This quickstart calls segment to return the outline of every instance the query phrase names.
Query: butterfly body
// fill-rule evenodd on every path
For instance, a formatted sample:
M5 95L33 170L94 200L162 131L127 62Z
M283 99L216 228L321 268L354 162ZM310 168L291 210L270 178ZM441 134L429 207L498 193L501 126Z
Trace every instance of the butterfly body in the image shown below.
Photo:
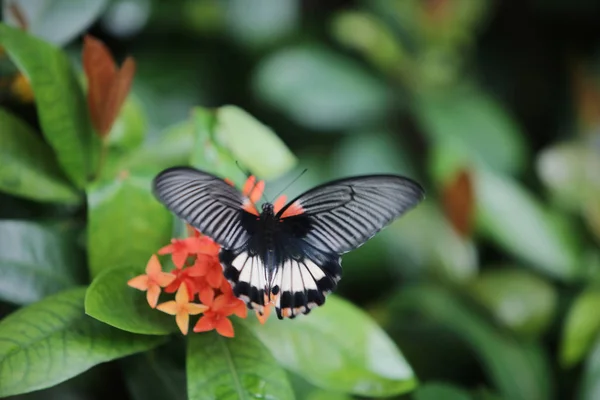
M342 276L341 255L360 246L395 219L420 202L424 197L422 187L408 178L392 175L375 175L342 179L318 186L299 196L278 211L272 203L264 203L260 215L245 195L216 176L187 167L176 167L165 170L154 179L154 193L172 212L221 245L220 260L225 276L232 285L234 294L246 302L249 308L262 312L266 304L273 304L280 319L286 317L293 318L323 304L327 294L334 290Z
M329 254L303 246L302 240L310 228L310 220L299 215L293 220L285 221L276 215L272 203L265 203L261 214L253 219L247 218L243 221L244 228L252 234L247 244L239 249L221 250L220 260L224 268L224 275L231 282L235 282L234 293L252 308L262 312L265 303L273 302L278 310L291 310L283 313L292 318L297 314L309 312L313 308L323 304L326 294L333 290L341 276L340 260L338 254ZM286 291L281 291L281 281L284 277L289 284ZM303 274L300 269L308 271Z

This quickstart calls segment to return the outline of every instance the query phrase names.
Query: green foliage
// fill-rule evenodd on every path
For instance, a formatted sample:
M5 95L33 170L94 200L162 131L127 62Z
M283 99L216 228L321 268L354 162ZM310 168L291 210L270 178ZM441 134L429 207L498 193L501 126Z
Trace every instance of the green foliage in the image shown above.
M506 332L497 330L482 317L465 306L447 290L436 286L421 286L419 287L407 288L397 295L392 304L396 312L416 312L421 313L464 340L464 344L471 347L481 361L487 373L502 396L510 399L523 400L548 399L553 389L547 357L538 343L520 341Z
M89 222L88 235L89 263L90 273L95 276L105 269L114 267L132 265L145 265L151 254L158 249L169 242L172 223L172 216L153 196L151 192L151 175L130 173L124 170L121 177L112 180L102 181L89 186L87 190L88 200L88 218Z
M51 149L44 144L26 124L4 110L0 109L0 141L1 145L0 150L3 165L0 171L0 188L4 192L40 201L72 203L78 203L81 199L78 193L65 178L57 164Z
M127 2L46 0L2 2L0 33L0 396L18 399L77 398L347 400L354 397L429 400L509 400L597 399L600 392L600 249L600 74L595 29L600 5L537 1L530 4L525 26L510 5L468 0L419 1L303 2L296 0L215 1ZM174 238L188 235L186 226L153 197L151 182L158 172L172 166L193 166L243 185L249 173L268 181L264 197L272 201L281 190L290 198L332 178L373 173L396 173L414 178L426 188L426 201L343 259L343 278L334 295L309 315L281 321L273 315L262 325L250 309L246 319L229 316L236 330L233 339L211 332L180 334L174 317L148 306L146 293L127 286L128 280L141 276L150 257ZM95 137L87 102L88 79L81 67L82 35L90 33L103 41L119 66L127 55L135 58L136 72L132 88L107 138ZM561 30L561 45L579 50L568 58L555 48L556 38L546 27L566 23L569 29ZM168 255L159 256L164 271L178 273ZM473 225L466 233L451 222L465 218ZM159 304L174 298L162 288ZM514 35L506 36L505 25L515 26ZM462 186L456 186L456 176L466 176ZM288 186L307 167L308 172Z
M176 330L171 317L148 307L145 292L133 290L122 283L143 273L144 271L143 265L133 267L118 267L105 270L97 276L87 290L85 300L85 312L93 318L125 331L148 335L166 335Z
M595 314L600 306L600 289L595 285L588 288L584 291L574 300L566 317L563 333L560 356L561 361L564 366L569 367L580 361L589 351L594 344L595 339L600 331L600 320L589 317Z
M284 373L285 372L266 347L243 326L237 325L236 329L238 338L230 341L214 332L194 336L188 341L187 356L187 388L188 398L192 400L261 398L270 397L285 400L295 398Z
M290 118L298 123L314 129L330 130L335 129L354 128L358 125L368 124L384 115L388 107L389 97L385 87L350 60L318 47L299 47L283 49L264 60L259 66L254 77L254 83L257 92L265 102L287 114ZM311 84L307 85L308 80Z
M36 97L36 106L44 136L55 152L58 161L65 173L78 188L82 188L95 167L94 160L95 138L92 134L84 98L71 64L63 51L18 29L0 24L0 43L30 81Z
M60 291L85 283L85 275L82 266L84 262L84 254L76 247L75 232L70 229L24 221L0 220L0 264L2 268L2 278L0 282L0 298L7 302L24 305L35 302Z
M272 352L280 363L315 385L335 391L351 393L360 395L381 397L408 391L415 387L416 379L411 368L384 332L367 316L349 303L334 296L329 296L326 307L313 311L310 318L280 321L271 319L265 325L251 324L253 331Z
M51 386L68 379L98 364L152 348L164 341L164 337L154 336L138 336L112 328L83 314L84 286L59 293L18 311L0 321L0 393L1 397L35 390Z
M435 400L439 399L450 400L470 400L474 398L464 391L460 389L450 385L438 383L430 383L420 387L416 392L414 396L415 400Z
M507 266L501 266L496 270L485 271L471 282L471 290L473 294L482 304L488 308L497 321L516 332L528 336L537 336L545 331L552 320L556 308L557 294L554 288L550 283L535 275L523 269L511 268Z

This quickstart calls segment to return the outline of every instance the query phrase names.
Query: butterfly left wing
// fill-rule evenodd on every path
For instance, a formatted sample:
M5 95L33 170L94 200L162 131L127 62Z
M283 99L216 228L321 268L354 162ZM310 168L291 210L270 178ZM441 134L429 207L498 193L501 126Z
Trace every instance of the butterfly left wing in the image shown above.
M210 237L225 249L237 249L242 247L248 242L257 217L243 209L249 205L249 200L242 193L222 179L208 173L189 167L174 167L165 170L155 177L153 184L153 191L156 196L168 209L204 234Z
M408 178L392 175L374 175L342 179L316 187L297 197L276 214L276 218L281 220L284 242L284 253L289 255L275 273L270 285L278 295L276 305L278 317L293 317L300 313L308 313L311 309L324 303L326 295L334 289L341 277L341 255L360 246L386 226L415 206L424 199L424 191L418 183Z

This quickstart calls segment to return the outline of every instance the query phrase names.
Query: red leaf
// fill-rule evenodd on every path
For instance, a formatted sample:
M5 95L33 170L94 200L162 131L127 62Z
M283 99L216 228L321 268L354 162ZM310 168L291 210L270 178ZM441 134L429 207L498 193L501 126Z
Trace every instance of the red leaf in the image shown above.
M87 34L84 38L83 55L83 66L88 82L88 106L93 126L101 137L105 137L110 131L129 92L135 72L135 62L130 56L126 59L121 69L118 69L110 52L104 43Z
M456 231L464 237L470 236L472 229L472 223L475 205L474 192L472 180L470 173L466 170L461 170L455 178L444 187L442 195L443 207L447 217Z

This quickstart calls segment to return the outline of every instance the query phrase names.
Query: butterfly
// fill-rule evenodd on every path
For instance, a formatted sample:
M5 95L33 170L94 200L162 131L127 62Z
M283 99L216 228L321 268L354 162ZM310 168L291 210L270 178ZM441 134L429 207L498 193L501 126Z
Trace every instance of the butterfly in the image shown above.
M274 303L278 319L296 317L324 304L326 295L333 291L342 277L341 256L363 244L391 222L405 213L424 199L424 190L416 181L396 175L379 175L359 176L337 180L309 189L276 212L272 203L267 202L262 205L262 212L258 212L248 197L224 180L212 174L189 167L173 167L160 172L153 181L153 193L169 210L221 246L219 257L225 277L231 284L235 295L246 303L248 308L263 312L265 304Z

